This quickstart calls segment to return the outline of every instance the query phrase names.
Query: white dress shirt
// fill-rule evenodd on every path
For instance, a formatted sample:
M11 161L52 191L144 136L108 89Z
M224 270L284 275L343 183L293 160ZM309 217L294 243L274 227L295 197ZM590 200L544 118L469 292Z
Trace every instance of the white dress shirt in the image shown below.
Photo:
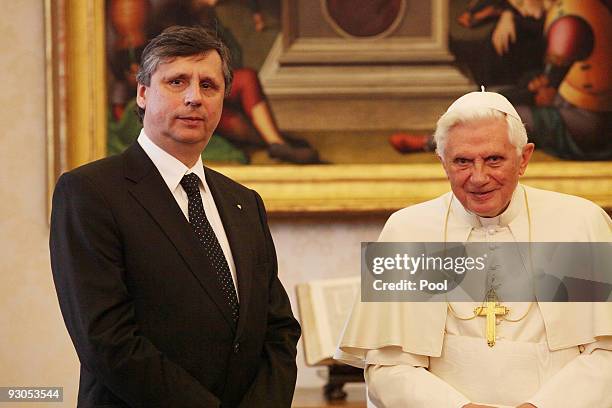
M207 184L204 171L202 159L199 157L197 163L190 169L180 161L158 146L148 137L143 128L138 138L138 142L158 170L173 196L184 215L187 220L189 220L188 209L188 197L180 182L185 174L194 173L200 178L200 193L205 213L208 220L215 234L227 261L230 270L237 295L239 296L237 282L236 269L228 239L226 233L213 197Z

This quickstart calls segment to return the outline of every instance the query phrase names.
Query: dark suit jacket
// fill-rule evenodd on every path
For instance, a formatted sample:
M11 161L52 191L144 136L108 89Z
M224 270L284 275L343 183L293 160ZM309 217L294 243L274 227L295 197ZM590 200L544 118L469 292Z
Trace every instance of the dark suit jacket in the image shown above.
M295 355L300 329L292 314L287 295L277 277L277 260L262 201L258 194L207 168L205 174L226 231L236 265L241 316L235 329L229 308L222 297L216 275L192 229L156 168L136 142L123 154L94 162L62 175L54 191L50 243L52 271L63 316L81 363L78 407L290 407L296 378Z

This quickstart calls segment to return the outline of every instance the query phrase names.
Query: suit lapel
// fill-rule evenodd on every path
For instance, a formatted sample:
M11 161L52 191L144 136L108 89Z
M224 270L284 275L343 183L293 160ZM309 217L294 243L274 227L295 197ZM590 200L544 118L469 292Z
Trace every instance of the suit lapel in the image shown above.
M251 289L252 273L252 261L255 257L252 253L252 247L249 242L249 237L252 236L253 229L249 225L249 219L247 215L246 203L242 202L234 195L230 189L225 188L224 181L218 177L215 177L214 173L205 167L205 172L207 183L210 189L223 224L225 232L229 242L236 269L239 298L239 320L237 330L237 336L240 335L246 322Z
M129 190L134 197L156 222L175 247L203 288L217 306L227 322L232 328L234 327L229 306L221 293L218 280L208 259L203 253L192 229L161 176L146 154L138 144L134 143L124 154L125 160L125 177L133 182Z

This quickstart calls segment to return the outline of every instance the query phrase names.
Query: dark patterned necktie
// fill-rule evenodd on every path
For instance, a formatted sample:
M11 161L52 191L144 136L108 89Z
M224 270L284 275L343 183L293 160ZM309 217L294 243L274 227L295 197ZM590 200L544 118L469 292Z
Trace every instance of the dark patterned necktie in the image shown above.
M239 308L237 296L228 264L217 238L205 214L199 188L199 178L195 173L191 173L184 176L180 183L187 194L188 198L188 209L189 221L212 264L218 278L222 292L230 307L232 318L235 322L238 320Z

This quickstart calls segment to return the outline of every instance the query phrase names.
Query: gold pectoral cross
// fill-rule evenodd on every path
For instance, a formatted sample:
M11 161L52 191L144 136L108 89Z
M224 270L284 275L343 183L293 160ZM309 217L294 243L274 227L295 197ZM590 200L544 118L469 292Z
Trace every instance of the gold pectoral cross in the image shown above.
M486 337L488 346L492 348L495 344L496 338L496 320L497 316L503 316L509 313L510 309L504 306L500 306L494 289L490 289L485 300L485 306L476 307L473 313L477 316L486 316Z

